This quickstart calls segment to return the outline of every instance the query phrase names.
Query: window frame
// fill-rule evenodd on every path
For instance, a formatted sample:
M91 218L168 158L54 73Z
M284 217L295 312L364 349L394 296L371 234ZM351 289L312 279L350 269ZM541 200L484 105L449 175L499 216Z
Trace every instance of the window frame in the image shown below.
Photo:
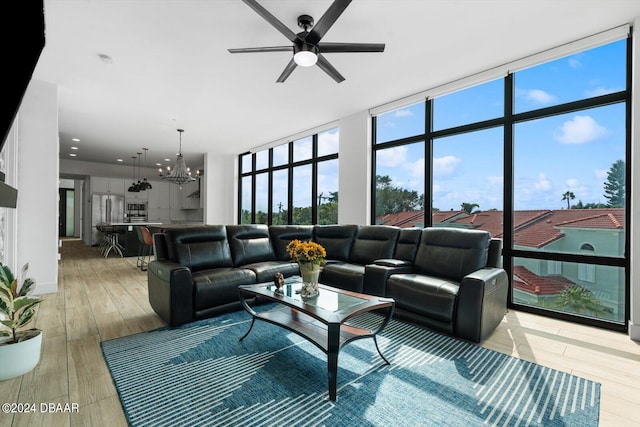
M433 131L433 98L425 97L425 133L378 143L376 136L377 126L376 115L372 115L372 175L370 191L372 201L370 211L372 224L376 222L376 154L380 150L417 142L423 140L425 144L424 227L433 227L433 139L502 126L504 130L503 172L504 176L503 193L503 265L510 278L508 297L508 307L541 315L627 333L630 316L630 280L631 214L631 123L632 39L629 33L626 38L604 41L599 46L619 41L626 40L626 87L620 91L546 107L515 113L514 97L515 87L514 75L517 71L508 73L504 78L504 115L501 117ZM626 194L625 211L626 220L625 229L625 249L622 256L606 256L584 253L563 253L545 252L516 248L514 240L514 127L520 123L615 104L625 104L625 190ZM514 261L517 257L554 263L570 262L587 265L586 270L595 272L597 265L623 268L625 277L624 315L621 322L581 316L513 302L513 279ZM598 46L578 50L585 51ZM572 55L568 53L562 56Z
M238 169L239 173L238 186L238 201L237 220L238 224L242 224L243 200L243 178L251 177L251 194L250 223L256 224L256 177L264 173L268 173L267 225L272 225L274 216L273 197L273 173L279 171L286 170L288 182L287 202L285 208L287 213L286 224L293 224L293 171L295 167L310 165L312 170L311 181L311 218L312 224L318 224L318 164L327 161L339 159L339 152L318 156L319 135L334 130L339 131L339 126L308 135L258 152L268 151L268 164L266 168L257 169L256 164L257 152L250 152L241 153L238 157ZM312 148L312 153L309 159L294 161L294 146L296 142L309 138L311 136ZM285 163L274 166L274 149L287 145L288 159ZM243 158L250 155L251 167L249 171L243 172L244 165Z

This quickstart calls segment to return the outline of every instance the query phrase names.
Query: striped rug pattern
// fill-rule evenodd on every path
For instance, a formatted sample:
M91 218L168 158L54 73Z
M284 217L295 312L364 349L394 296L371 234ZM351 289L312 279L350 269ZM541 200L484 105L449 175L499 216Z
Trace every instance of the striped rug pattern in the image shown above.
M129 423L133 426L215 426L353 425L375 426L379 425L542 426L597 426L601 385L592 381L515 358L457 339L395 320L390 322L378 339L381 350L392 364L386 366L377 353L371 339L360 340L347 345L339 354L338 399L332 403L327 397L326 356L311 344L293 333L263 322L256 322L251 334L242 342L237 342L250 325L249 315L243 311L174 328L166 328L103 342L103 353L121 399ZM381 321L377 315L369 313L353 321L359 325L371 327Z

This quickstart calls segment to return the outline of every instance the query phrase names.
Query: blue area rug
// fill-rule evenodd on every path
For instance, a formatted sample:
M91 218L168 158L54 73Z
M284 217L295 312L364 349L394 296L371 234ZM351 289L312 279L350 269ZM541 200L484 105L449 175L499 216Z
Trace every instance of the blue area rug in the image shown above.
M339 354L338 389L336 402L328 401L326 355L311 344L287 330L259 321L244 341L237 341L249 328L250 314L242 311L174 328L165 328L103 342L102 348L129 422L133 426L215 426L283 426L287 425L366 426L478 426L482 425L593 426L598 425L600 385L592 381L544 367L392 319L378 339L381 350L392 365L384 365L371 339L358 340L346 346ZM353 321L359 325L378 324L377 314L370 313Z

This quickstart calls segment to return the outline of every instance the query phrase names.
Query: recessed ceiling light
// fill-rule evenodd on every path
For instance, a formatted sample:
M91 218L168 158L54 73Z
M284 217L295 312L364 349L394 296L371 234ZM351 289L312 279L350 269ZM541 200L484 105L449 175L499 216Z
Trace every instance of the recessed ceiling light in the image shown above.
M72 138L72 141L77 142L81 141L77 138Z
M108 55L101 53L99 53L98 56L103 63L110 64L113 62L113 59Z
M164 160L168 162L172 161L170 160L172 159L165 158Z
M123 162L123 159L118 158L117 161L118 162Z
M69 156L71 157L75 157L78 155L74 153L70 153Z
M162 164L160 163L156 163L156 166L162 166Z
M78 147L77 146L76 146L69 147L73 150L78 150Z

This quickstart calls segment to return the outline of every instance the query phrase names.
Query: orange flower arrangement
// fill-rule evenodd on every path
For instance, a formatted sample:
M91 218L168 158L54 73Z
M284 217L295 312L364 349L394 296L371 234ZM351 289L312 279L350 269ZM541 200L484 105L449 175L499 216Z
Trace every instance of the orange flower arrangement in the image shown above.
M292 260L299 263L311 263L323 266L326 262L325 258L326 256L326 252L323 246L317 243L310 241L304 242L296 239L288 243L286 249Z

